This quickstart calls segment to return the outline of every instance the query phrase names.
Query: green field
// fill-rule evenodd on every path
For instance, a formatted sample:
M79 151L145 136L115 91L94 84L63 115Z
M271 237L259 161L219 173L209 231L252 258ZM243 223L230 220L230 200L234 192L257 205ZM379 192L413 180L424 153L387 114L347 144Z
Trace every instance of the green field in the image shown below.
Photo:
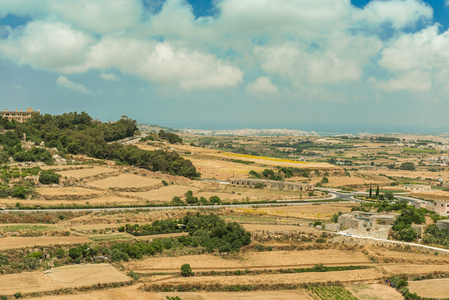
M24 224L22 225L0 225L0 232L11 232L30 231L54 231L58 230L57 228L53 226L43 225L30 225Z
M440 152L438 150L428 149L409 148L403 148L404 152L417 153L421 153L436 154Z
M328 300L357 300L357 298L355 297L347 290L342 286L309 286L308 288L317 299Z
M90 239L97 242L112 241L121 240L125 240L130 239L132 238L128 236L123 234L115 234L113 235L108 235L90 236L89 239Z

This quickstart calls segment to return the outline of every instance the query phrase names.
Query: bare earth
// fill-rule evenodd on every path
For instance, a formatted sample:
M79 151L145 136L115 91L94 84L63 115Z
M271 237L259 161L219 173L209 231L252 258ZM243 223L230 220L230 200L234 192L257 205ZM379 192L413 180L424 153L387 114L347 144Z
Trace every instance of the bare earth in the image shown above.
M127 192L122 194L133 196L137 196L149 201L155 201L166 202L171 201L174 196L178 196L180 197L184 195L187 191L192 190L192 192L198 191L198 188L189 186L174 185L170 185L161 188L152 190L145 192Z
M312 227L303 227L291 225L281 225L261 224L242 224L244 228L248 231L252 232L259 231L268 231L273 232L288 231L292 231L305 232L305 231L309 232Z
M313 219L328 219L334 214L338 213L339 211L343 213L351 211L351 209L355 204L345 204L338 203L334 204L318 205L309 204L311 205L290 206L274 207L260 208L256 210L260 212L265 212L269 215L274 215L278 216L291 217Z
M192 292L158 293L150 293L139 290L139 286L133 285L135 286L124 287L74 295L49 296L37 298L35 299L48 300L76 300L80 299L87 300L95 300L99 299L112 300L134 300L138 299L149 300L166 300L166 296L177 296L185 300L226 300L230 299L243 300L257 300L261 299L272 300L288 300L292 299L305 300L312 300L313 298L304 290L280 291L266 291L244 292L233 293L231 292Z
M101 188L132 188L149 187L154 186L161 183L161 180L157 179L149 178L136 175L132 174L122 174L118 176L113 176L103 179L90 182L89 183L90 186Z
M284 251L258 252L246 253L230 257L206 254L200 255L190 255L179 257L166 257L150 258L139 261L133 261L125 264L127 269L142 273L165 272L177 272L182 264L189 263L194 271L230 270L257 269L272 269L306 267L310 267L320 263L327 265L360 264L371 264L367 257L360 252L335 250L308 250L306 251Z
M116 196L104 196L98 195L102 197L95 198L83 199L61 200L57 199L53 200L38 200L34 199L30 200L20 200L20 204L23 206L47 206L70 205L74 205L72 204L81 205L100 205L104 206L108 205L111 206L116 205L135 204L144 203L144 201L128 198ZM18 202L17 199L0 199L0 205L5 205L14 206Z
M449 278L442 278L440 279L434 279L415 281L409 281L409 290L411 293L415 293L419 296L429 298L436 298L436 299L449 297Z
M350 286L346 288L356 297L361 300L403 300L404 298L400 293L393 288L387 285L377 284L373 284L369 285L362 285Z
M49 245L64 244L71 244L89 242L91 241L85 237L74 236L64 237L49 237L43 236L41 237L12 237L0 238L0 250L9 249L28 247Z
M78 187L63 187L61 188L36 188L37 192L45 197L46 196L67 196L65 195L81 196L97 194L103 193L100 191L98 191L86 188Z
M130 278L122 274L109 264L96 264L94 265L85 265L67 266L53 269L43 272L30 272L0 276L0 294L5 295L11 295L17 292L26 293L47 291L84 286L88 286L100 283L125 282L130 280Z
M63 177L72 178L81 178L98 175L104 173L116 173L117 171L118 170L112 168L98 167L95 167L91 168L86 168L74 170L68 170L56 172L59 174Z

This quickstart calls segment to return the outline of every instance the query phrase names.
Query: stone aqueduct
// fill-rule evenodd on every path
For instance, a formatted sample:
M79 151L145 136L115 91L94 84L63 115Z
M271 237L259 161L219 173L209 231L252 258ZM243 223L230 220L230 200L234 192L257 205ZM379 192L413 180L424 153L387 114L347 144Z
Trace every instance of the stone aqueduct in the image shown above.
M310 184L306 184L289 182L271 180L255 179L230 179L229 181L232 185L248 187L252 187L253 188L259 183L263 184L263 188L272 189L282 190L295 191L314 191L314 186Z

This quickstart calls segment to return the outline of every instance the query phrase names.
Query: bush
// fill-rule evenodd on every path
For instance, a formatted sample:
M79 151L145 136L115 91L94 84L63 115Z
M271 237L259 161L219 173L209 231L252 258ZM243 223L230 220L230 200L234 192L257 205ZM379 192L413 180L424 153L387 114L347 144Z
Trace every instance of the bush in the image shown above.
M59 184L59 182L61 175L57 174L52 170L44 170L43 172L42 170L39 176L39 182L43 184L53 184L51 183Z
M185 277L189 277L194 275L194 273L193 273L190 265L188 264L183 264L181 267L181 275Z
M209 198L209 202L212 203L216 204L221 203L221 199L217 196L212 196Z
M55 254L57 258L61 259L65 257L66 253L64 249L62 248L58 248L60 249L56 250Z
M34 257L25 257L22 261L24 265L24 267L31 270L36 269L38 268L40 264L38 259Z
M113 249L112 251L111 258L112 261L128 261L129 259L129 255L127 253L120 251L122 250L117 249Z
M18 292L14 294L14 296L16 299L21 298L22 298L22 296L21 292Z
M0 255L0 266L3 266L9 264L9 261L7 257L1 254Z

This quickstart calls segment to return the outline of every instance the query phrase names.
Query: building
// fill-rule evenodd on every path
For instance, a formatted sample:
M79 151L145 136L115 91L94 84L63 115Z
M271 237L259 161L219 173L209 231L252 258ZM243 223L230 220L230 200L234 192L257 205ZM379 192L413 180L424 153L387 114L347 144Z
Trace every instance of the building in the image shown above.
M39 114L40 112L39 110L35 111L31 108L27 108L24 112L23 109L20 109L20 112L16 107L15 111L10 111L7 109L3 110L5 111L0 111L0 117L2 117L8 119L9 121L14 120L15 120L21 123L29 120L33 114Z
M403 189L414 192L427 192L431 191L431 186L429 185L406 185L402 187Z
M449 220L445 219L447 220L438 220L436 224L436 226L440 229L444 229L449 230Z
M365 236L369 237L386 239L388 238L388 234L392 226L399 214L396 213L392 214L382 214L370 212L362 212L356 211L350 213L342 214L338 219L338 224L341 230L345 230L349 233L354 235L361 236Z
M434 211L438 214L444 216L448 216L449 214L449 203L448 201L436 200L432 203L434 204L427 208Z
M270 189L284 190L293 191L314 191L314 186L310 184L306 184L289 182L271 180L255 179L231 179L230 182L232 185L248 187L252 187L253 188L258 187Z

